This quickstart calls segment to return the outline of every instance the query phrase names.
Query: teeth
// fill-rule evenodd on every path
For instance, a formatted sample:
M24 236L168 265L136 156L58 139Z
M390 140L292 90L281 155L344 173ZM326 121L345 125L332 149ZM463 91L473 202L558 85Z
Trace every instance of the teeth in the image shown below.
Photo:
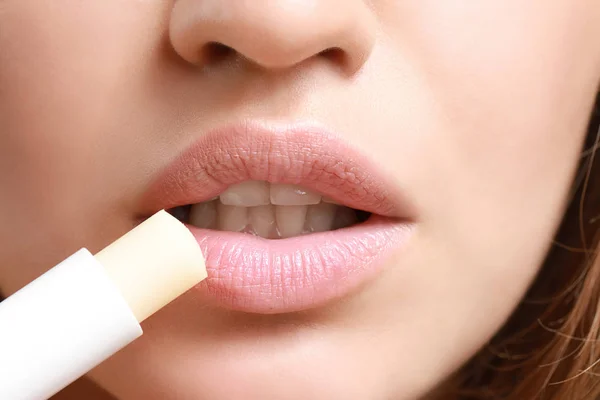
M277 227L282 238L286 238L299 235L302 233L304 226L308 207L304 205L296 205L292 206L275 206L275 214L277 225Z
M196 204L191 207L190 214L190 224L199 228L210 229L215 229L217 222L217 205L215 201L211 201L209 202Z
M333 224L336 214L336 209L339 207L334 204L324 203L323 202L316 205L309 205L306 220L307 228L309 232L324 232L332 229Z
M217 208L218 229L228 231L239 232L245 229L248 224L248 207L242 207L226 205L218 201Z
M344 228L354 224L357 222L356 213L355 211L349 208L345 207L338 207L333 223L332 230Z
M248 207L266 205L270 204L270 194L268 182L262 181L247 181L230 186L225 192L220 195L221 202L226 205Z
M203 229L217 229L222 231L243 232L270 239L287 238L313 232L323 232L347 227L358 222L356 212L349 208L341 206L337 201L293 184L270 184L264 181L246 181L229 187L219 196L199 204L180 208L185 209L182 220L188 220L190 224Z
M272 184L270 190L270 202L275 205L288 206L294 206L318 204L322 197L317 193L309 191L297 185L283 184Z
M271 205L266 205L249 208L249 222L253 229L256 235L266 238L270 238L275 236L275 207Z
M327 203L339 205L339 203L332 199L328 197L323 196L321 200L323 201L321 202Z

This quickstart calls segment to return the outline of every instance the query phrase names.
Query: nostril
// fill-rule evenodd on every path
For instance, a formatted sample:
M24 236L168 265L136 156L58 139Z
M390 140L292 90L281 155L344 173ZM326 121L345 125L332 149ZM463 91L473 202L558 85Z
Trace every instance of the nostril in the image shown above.
M210 42L203 46L201 51L202 59L208 64L213 64L221 62L229 58L237 53L236 50L228 46L218 42Z
M346 52L342 49L337 47L333 47L324 50L318 53L318 57L322 57L330 61L336 65L344 65L348 61Z
M205 64L215 65L239 56L244 56L235 49L220 42L208 42L201 48L201 58ZM348 55L342 48L333 47L324 50L318 53L317 57L323 58L333 63L333 64L343 66L348 60Z

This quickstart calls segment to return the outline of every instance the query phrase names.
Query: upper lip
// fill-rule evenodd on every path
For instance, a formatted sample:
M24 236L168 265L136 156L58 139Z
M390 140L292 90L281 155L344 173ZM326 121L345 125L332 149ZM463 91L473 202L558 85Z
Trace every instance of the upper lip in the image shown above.
M247 122L210 131L201 137L158 174L143 197L141 206L144 215L148 216L159 210L203 202L220 195L228 186L247 180L258 180L299 185L333 199L343 205L388 217L410 219L411 207L391 177L381 172L371 160L346 142L338 135L319 126L302 124L295 125L259 122Z

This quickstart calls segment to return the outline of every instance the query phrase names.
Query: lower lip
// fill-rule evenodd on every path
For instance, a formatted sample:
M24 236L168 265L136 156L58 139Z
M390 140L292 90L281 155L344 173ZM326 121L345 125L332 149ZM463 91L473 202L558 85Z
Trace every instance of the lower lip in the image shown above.
M318 307L349 294L376 276L392 253L402 248L411 235L412 225L405 222L373 215L368 221L348 228L279 240L270 240L243 233L209 230L188 226L205 254L208 278L197 288L216 300L220 306L244 312L268 314L293 312Z

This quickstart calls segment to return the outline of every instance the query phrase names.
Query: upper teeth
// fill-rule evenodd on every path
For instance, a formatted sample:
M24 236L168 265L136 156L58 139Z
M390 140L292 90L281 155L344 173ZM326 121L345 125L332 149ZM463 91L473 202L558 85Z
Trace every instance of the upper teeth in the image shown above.
M262 206L270 204L292 206L317 204L321 201L321 197L318 193L312 192L296 185L286 184L272 184L262 181L247 181L231 186L227 189L219 196L222 203L226 205L248 207Z
M189 222L193 225L201 228L226 230L239 232L244 230L266 238L285 238L309 232L320 232L351 225L355 220L354 210L344 207L340 207L332 200L296 185L286 184L272 184L262 181L247 181L230 186L219 197L206 202L192 205L190 211Z

